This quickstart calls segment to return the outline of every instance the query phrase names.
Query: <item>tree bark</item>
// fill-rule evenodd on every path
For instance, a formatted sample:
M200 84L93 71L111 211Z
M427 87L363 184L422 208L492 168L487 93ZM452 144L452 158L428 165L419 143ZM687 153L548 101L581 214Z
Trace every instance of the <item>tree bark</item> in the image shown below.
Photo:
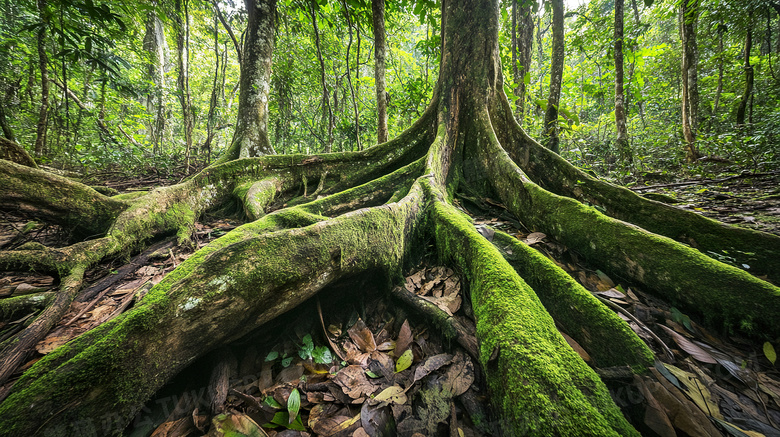
M248 20L241 67L239 102L236 126L231 144L221 162L237 158L252 157L276 153L267 137L268 97L270 86L276 22L276 0L244 0L248 15Z
M36 131L36 136L34 152L37 157L41 157L44 153L46 149L47 129L48 120L49 98L48 56L46 50L46 38L49 19L47 8L47 0L38 0L37 4L41 22L37 35L38 66L41 74L41 96L39 112Z
M718 25L717 29L718 37L718 79L716 92L714 100L713 113L713 119L716 118L719 111L720 100L723 89L724 60L723 57L723 40L724 34L727 28L722 21Z
M177 83L179 90L178 96L182 112L182 121L184 133L185 145L185 165L188 172L192 150L192 134L194 122L193 118L190 91L189 82L189 12L188 8L189 0L176 0L175 5L176 13L177 35L178 69Z
M313 0L310 9L317 57L320 65L320 79L322 90L322 125L327 133L326 139L324 144L326 153L331 152L334 137L333 132L335 121L334 110L331 105L330 96L326 79L326 70L321 48L319 30L317 22L317 16ZM337 96L334 91L334 98Z
M516 85L514 92L516 98L515 103L515 116L517 121L522 125L525 113L525 102L527 98L527 89L526 76L530 84L530 74L531 68L534 27L532 2L525 0L513 0L513 78ZM517 35L517 26L519 26L519 35Z
M372 0L372 16L374 40L375 82L377 109L378 116L377 121L377 143L384 143L388 141L388 129L387 98L385 76L386 45L385 36L385 0Z
M699 10L699 0L681 1L680 10L680 20L682 48L682 123L685 142L686 161L693 162L700 157L696 143L696 138L698 130L699 105L698 78L697 74L698 66L698 50L696 40L696 32Z
M167 46L162 21L151 11L147 16L146 29L143 45L145 51L149 52L150 61L147 67L147 73L150 80L154 85L147 96L147 113L154 114L153 120L148 127L149 141L153 146L154 154L162 153L165 128L165 111L164 104L165 82L165 69Z
M624 0L615 0L614 45L615 79L615 119L617 136L616 137L616 147L621 158L624 162L631 163L633 158L628 139L627 124L627 117L625 105L624 86L624 61L623 57L624 21Z
M744 54L745 88L738 107L736 117L736 121L737 125L744 125L748 102L752 94L754 81L754 73L752 65L750 63L750 54L752 50L752 28L749 24L745 37Z
M545 113L544 124L546 146L555 153L559 153L559 142L560 144L558 119L564 62L564 9L563 0L551 0L553 14L552 21L552 52L549 95L547 106Z
M353 86L352 79L350 72L350 51L353 40L353 24L350 11L344 0L342 0L342 5L344 9L347 20L349 36L346 52L346 76L350 89L354 114L355 132L357 147L358 151L363 149L360 137L360 125L358 108L355 87ZM355 69L359 69L358 65Z

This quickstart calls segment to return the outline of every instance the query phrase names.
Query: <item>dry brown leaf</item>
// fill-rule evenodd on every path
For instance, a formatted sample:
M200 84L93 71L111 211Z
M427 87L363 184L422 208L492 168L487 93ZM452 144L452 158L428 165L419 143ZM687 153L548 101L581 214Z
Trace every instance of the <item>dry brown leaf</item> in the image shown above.
M654 368L649 368L658 381L646 380L647 386L664 409L675 428L686 433L692 437L701 436L714 437L722 435L712 424L703 412L678 389L668 381Z
M713 400L709 390L703 381L699 380L694 374L684 371L670 364L663 364L687 389L687 394L693 401L704 413L722 420L723 418L718 407L717 403Z
M603 297L610 298L621 299L625 298L625 295L615 288L611 288L605 291L599 291L592 293Z
M324 437L329 437L344 431L360 420L360 414L355 415L357 416L351 417L342 415L323 418L317 421L315 425L312 429L316 435Z
M422 365L420 365L415 369L413 382L416 382L445 365L446 365L452 362L453 356L445 353L446 354L440 354L429 357Z
M524 243L528 245L532 245L537 243L543 240L546 236L546 234L539 232L534 232L530 234L523 240Z
M572 338L565 333L559 330L559 332L563 337L569 345L585 362L589 363L591 362L591 358L585 349L577 342Z
M351 365L338 372L333 381L340 386L344 394L355 400L361 400L361 398L369 395L374 392L376 388L368 379L363 368L357 365Z
M717 364L718 362L712 355L677 332L663 325L658 325L666 331L680 347L682 349L698 361L710 364Z
M407 349L408 349L412 342L412 334L408 320L405 320L401 327L397 338L393 355L398 357Z
M355 344L362 352L369 353L377 349L374 337L370 330L366 326L362 319L358 318L357 322L347 331L350 337Z
M453 397L458 396L466 392L473 383L475 378L474 364L468 356L458 351L453 359L453 363L448 369L444 377L443 387L451 393Z
M151 435L150 437L173 437L186 436L191 432L196 430L191 417L187 417L174 421L166 422L157 427Z
M645 384L643 380L638 375L634 375L634 384L639 387L646 404L644 422L649 428L660 436L676 436L676 433L666 413L662 407L652 394L650 390Z

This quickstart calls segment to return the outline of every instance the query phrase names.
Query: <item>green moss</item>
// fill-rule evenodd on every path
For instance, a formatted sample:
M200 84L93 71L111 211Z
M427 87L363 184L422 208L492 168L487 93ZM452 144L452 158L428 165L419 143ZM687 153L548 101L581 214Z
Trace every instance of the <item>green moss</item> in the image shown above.
M653 353L625 322L612 311L604 306L568 274L540 253L507 234L496 230L492 242L519 275L531 286L547 310L565 332L573 338L588 351L596 367L606 367L626 365L634 367L637 372L642 372L653 363Z
M566 343L555 328L553 321L532 290L501 257L497 250L474 230L472 225L452 207L438 202L433 211L437 246L445 259L451 259L465 274L470 286L480 342L481 361L486 373L494 402L503 414L505 433L516 435L534 434L543 435L638 435L622 415L599 378Z

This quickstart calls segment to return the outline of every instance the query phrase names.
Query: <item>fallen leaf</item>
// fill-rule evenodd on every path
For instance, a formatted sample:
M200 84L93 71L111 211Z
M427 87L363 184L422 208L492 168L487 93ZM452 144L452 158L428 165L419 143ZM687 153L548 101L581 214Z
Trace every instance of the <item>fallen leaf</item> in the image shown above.
M453 363L448 369L444 377L444 381L442 384L445 390L449 390L453 397L458 396L466 392L473 383L475 379L474 364L468 356L458 351L453 359Z
M348 330L348 334L357 347L363 352L368 353L376 350L376 343L373 335L362 320L363 319L358 318L357 322Z
M374 401L383 402L393 403L398 404L403 404L407 402L407 397L403 388L397 385L395 385L385 389L373 398Z
M543 240L546 236L546 234L539 232L534 232L530 234L523 240L524 243L528 245L532 245L537 243Z
M396 428L394 419L390 409L386 406L373 406L366 403L361 407L360 417L361 425L369 436L376 437L388 437L396 435Z
M411 349L407 349L398 359L396 363L395 369L396 373L403 371L410 367L412 363L413 359L413 353Z
M774 365L776 361L777 357L776 352L773 346L770 342L765 342L763 346L763 351L767 359Z
M413 382L416 382L445 365L446 365L452 362L453 356L449 354L439 354L430 357L421 365L418 366L415 370Z
M701 362L711 364L717 364L718 362L712 355L682 335L667 327L661 324L657 325L664 329L683 350L692 356L692 357Z
M394 356L399 356L408 349L412 342L412 333L409 325L408 320L405 320L400 329L395 345Z
M559 330L559 332L563 337L569 345L584 361L589 363L591 362L591 358L585 349L578 343L572 338L563 332Z
M716 418L723 419L717 404L713 399L707 386L693 374L682 370L670 364L665 364L665 367L687 388L687 394L700 409L708 415Z
M226 414L221 414L215 417L212 422L214 427L214 432L213 436L218 437L236 437L240 436L253 437L266 437L268 436L263 429L248 416L237 412Z
M355 400L357 400L374 392L375 387L366 377L364 369L358 365L351 365L339 371L333 381L340 386L344 394Z
M658 401L652 394L650 390L642 379L638 375L634 375L634 383L639 387L646 404L644 418L644 424L657 434L661 436L676 436L676 433L665 411Z

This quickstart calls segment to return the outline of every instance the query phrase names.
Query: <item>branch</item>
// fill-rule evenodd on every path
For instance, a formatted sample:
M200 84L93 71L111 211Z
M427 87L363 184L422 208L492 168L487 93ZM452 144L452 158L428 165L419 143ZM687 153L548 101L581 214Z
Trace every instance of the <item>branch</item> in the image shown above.
M240 45L233 32L232 29L227 22L220 9L216 0L211 0L214 7L218 17L224 28L225 28L234 44L237 54L237 58L240 65L242 64L242 53Z

